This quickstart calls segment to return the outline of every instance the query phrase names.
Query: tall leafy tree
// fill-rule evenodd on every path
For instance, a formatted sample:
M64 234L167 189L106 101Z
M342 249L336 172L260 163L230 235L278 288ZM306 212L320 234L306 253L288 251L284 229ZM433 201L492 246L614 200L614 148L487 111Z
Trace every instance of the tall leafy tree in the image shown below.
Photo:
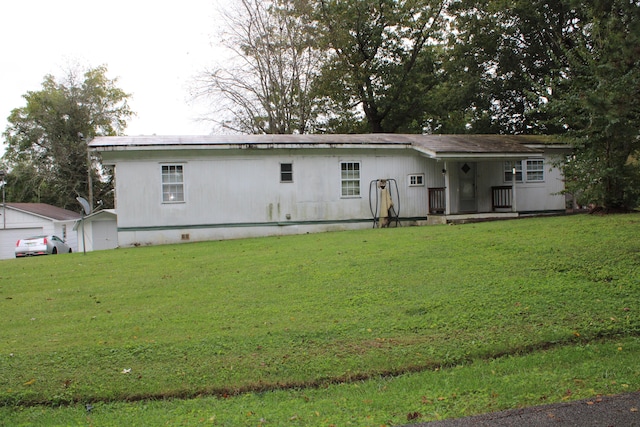
M219 65L202 73L197 80L196 97L205 97L212 101L214 116L220 118L213 121L220 127L246 133L266 133L275 134L308 133L314 125L314 101L310 94L311 84L316 74L321 52L314 48L313 32L301 18L292 12L293 4L290 0L239 0L238 7L224 14L225 32L223 43L232 54L230 59Z
M457 30L450 34L450 61L446 69L465 70L465 75L453 80L461 82L450 93L471 101L466 108L464 117L469 132L514 133L539 133L563 135L574 145L574 155L563 165L567 191L575 194L583 204L590 203L610 209L623 209L637 205L640 188L638 165L639 123L638 105L640 98L639 82L640 32L639 22L640 4L637 0L598 0L591 2L571 0L456 0L449 10ZM450 96L442 110L451 115L450 105L455 96Z
M454 22L455 31L449 33L450 54L447 69L459 77L451 80L461 83L453 87L454 93L463 93L467 102L468 127L470 132L522 134L531 133L559 133L563 129L544 119L539 109L548 99L547 86L549 79L559 75L565 64L565 50L572 45L574 34L580 21L579 12L571 6L571 0L458 0L453 2L449 10Z
M568 131L568 136L575 148L575 154L563 165L567 189L576 194L581 202L597 205L608 210L623 210L640 205L640 166L637 161L640 156L640 3L636 0L599 0L575 6L581 11L582 20L573 35L574 44L565 51L567 65L557 77L551 81L554 95L547 109Z
M50 75L46 76L39 91L29 91L23 96L27 105L13 110L8 118L9 123L3 135L7 146L3 161L10 171L7 181L7 200L18 202L43 202L66 208L74 209L78 207L76 197L81 196L89 200L93 198L105 200L109 204L112 186L110 173L101 169L98 159L90 158L87 149L87 142L97 135L114 135L122 133L126 126L126 120L133 115L127 102L129 95L116 86L117 81L106 77L107 67L101 66L81 72L72 68L60 82Z
M323 64L321 77L316 81L316 96L324 102L323 115L327 131L356 132L422 132L423 117L428 108L429 91L439 82L437 73L439 46L442 36L446 0L417 0L407 1L385 0L355 0L351 1L329 0L316 0L308 3L311 7L308 18L314 25L321 48L329 55Z

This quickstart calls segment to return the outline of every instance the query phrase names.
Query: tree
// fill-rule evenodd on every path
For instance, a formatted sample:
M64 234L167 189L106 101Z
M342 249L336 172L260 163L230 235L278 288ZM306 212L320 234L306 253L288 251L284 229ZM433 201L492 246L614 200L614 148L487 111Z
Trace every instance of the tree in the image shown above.
M316 96L324 102L326 131L361 132L422 132L422 121L428 106L429 91L439 82L437 71L438 54L446 0L421 0L401 2L393 0L356 0L347 2L336 0L317 0L307 3L311 5L307 17L317 30L319 46L329 54L322 67L322 73L315 86Z
M447 67L459 76L461 69L465 74L453 80L460 83L453 85L454 93L466 93L470 132L515 134L556 133L565 131L553 122L546 120L540 108L548 99L547 87L549 79L559 75L565 64L564 52L571 44L580 14L570 4L571 0L457 0L449 9L455 30L449 33L450 56Z
M291 11L293 4L287 0L262 1L258 0L239 0L240 8L224 15L226 30L225 46L233 53L233 59L215 68L205 71L198 79L195 97L211 99L216 106L214 114L222 119L213 121L225 128L244 133L267 133L275 134L308 133L313 125L313 101L309 93L320 58L320 52L315 49L312 37L313 31Z
M600 0L593 2L581 2L573 0L457 0L450 9L457 31L451 33L449 69L465 71L465 75L459 78L449 99L460 98L470 100L465 117L470 132L555 134L564 136L574 146L574 155L566 162L560 162L564 169L567 191L576 195L582 204L594 204L611 209L623 209L637 205L640 188L638 164L639 122L638 106L640 98L639 81L640 34L639 19L640 3L636 0ZM439 97L447 102L442 111L457 111L450 108L452 101Z
M2 160L10 170L7 180L7 200L23 202L43 202L66 208L78 207L76 197L81 196L91 201L90 193L110 204L112 186L110 174L101 168L98 159L88 157L87 143L95 136L120 134L126 126L126 120L133 115L127 102L129 96L115 85L117 81L106 77L107 70L105 65L85 71L80 78L78 70L69 70L61 83L50 75L46 76L39 91L30 91L25 94L26 105L13 110L8 119L9 124L3 134L7 148Z
M574 155L563 165L567 191L576 194L581 203L597 205L608 210L624 210L637 206L640 202L640 167L638 163L640 145L640 3L634 0L607 0L580 5L583 19L574 35L574 44L565 51L567 65L559 76L551 82L554 95L546 109L568 130L568 139L575 148Z

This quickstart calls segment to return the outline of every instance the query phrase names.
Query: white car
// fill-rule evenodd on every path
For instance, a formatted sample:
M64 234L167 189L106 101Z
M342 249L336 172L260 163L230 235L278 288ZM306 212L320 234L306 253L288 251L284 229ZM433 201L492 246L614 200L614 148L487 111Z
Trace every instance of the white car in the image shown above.
M52 235L44 235L40 236L36 236L25 239L21 239L17 241L15 251L15 257L17 258L29 256L46 255L50 254L54 255L60 253L71 253L72 250L63 240L56 236Z

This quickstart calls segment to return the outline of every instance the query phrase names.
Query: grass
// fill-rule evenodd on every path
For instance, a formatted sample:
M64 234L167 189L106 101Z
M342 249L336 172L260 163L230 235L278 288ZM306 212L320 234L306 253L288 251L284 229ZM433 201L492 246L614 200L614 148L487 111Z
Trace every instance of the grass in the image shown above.
M640 353L640 265L639 216L631 214L606 217L586 216L543 218L475 224L358 231L151 247L0 262L0 424L95 424L256 425L263 420L272 425L365 425L402 424L541 403L640 389L639 371L634 362ZM86 403L95 408L87 414Z

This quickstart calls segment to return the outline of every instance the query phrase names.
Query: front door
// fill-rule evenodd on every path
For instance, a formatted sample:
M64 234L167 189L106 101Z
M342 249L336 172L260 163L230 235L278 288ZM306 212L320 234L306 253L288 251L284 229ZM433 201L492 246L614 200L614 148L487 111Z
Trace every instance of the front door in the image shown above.
M472 162L464 162L459 164L459 208L460 212L477 212L476 184L476 163Z

